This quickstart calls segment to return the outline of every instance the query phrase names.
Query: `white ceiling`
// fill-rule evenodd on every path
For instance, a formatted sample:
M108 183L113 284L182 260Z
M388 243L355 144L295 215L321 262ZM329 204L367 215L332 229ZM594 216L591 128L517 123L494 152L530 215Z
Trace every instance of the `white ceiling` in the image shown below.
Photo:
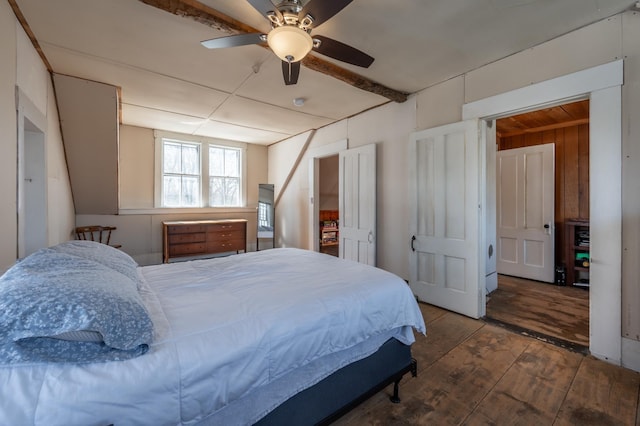
M384 97L358 89L331 77L302 67L297 86L285 86L282 80L280 61L272 52L257 45L211 50L201 47L202 40L228 35L187 18L176 16L135 0L15 0L55 72L119 86L122 94L122 123L130 125L263 144L269 144L314 128L318 128L389 101ZM630 0L354 0L351 4L312 32L338 40L362 50L376 59L369 69L364 69L335 61L340 66L393 89L412 93L623 11L637 2ZM244 0L199 0L204 4L264 32L269 30L269 22ZM304 107L294 107L293 98L305 98Z

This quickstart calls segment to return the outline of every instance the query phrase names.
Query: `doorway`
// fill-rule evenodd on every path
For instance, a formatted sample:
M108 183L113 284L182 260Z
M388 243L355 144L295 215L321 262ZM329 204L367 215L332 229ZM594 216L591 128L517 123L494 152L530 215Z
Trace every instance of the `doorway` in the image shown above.
M339 155L333 155L319 159L319 200L318 198L320 243L319 252L339 257L339 230L340 219L339 210Z
M566 269L574 267L575 259L566 257L575 256L569 246L574 246L576 242L568 241L566 223L576 220L589 221L589 99L579 101L503 118L496 120L496 137L498 156L511 152L517 153L523 150L534 150L538 147L553 145L555 164L553 171L553 224L545 224L550 231L555 231L552 240L555 247L554 263L557 276L552 284L530 279L527 268L518 268L517 261L507 265L499 259L521 257L526 254L526 244L520 244L523 252L514 257L500 241L500 222L498 226L497 256L498 260L498 290L488 297L487 317L529 329L552 337L588 347L589 318L588 301L588 288L583 285L577 291L573 282L566 282ZM533 229L525 221L515 230L509 230L509 235L520 232L520 239L512 237L511 241L526 241ZM519 176L501 176L496 180L517 181ZM542 187L541 181L527 183L535 190ZM520 208L535 213L540 209L535 206ZM525 179L538 175L526 172ZM531 258L543 258L535 251ZM520 217L529 217L525 212L521 212ZM530 245L534 248L539 247L535 241ZM565 312L572 312L571 317L566 317ZM525 201L532 197L524 194ZM497 207L499 221L501 209Z
M47 214L47 178L46 155L46 133L47 123L46 118L35 106L22 91L18 88L17 122L18 134L17 153L18 157L17 180L17 226L18 234L16 251L18 258L22 258L48 245Z

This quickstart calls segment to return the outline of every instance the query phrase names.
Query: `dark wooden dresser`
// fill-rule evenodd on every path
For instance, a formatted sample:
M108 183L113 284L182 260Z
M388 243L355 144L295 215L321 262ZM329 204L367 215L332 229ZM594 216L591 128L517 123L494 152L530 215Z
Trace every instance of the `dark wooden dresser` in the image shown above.
M247 219L229 219L227 220L174 221L163 222L163 262L168 263L170 259L179 257L196 256L221 253L246 251L246 233Z

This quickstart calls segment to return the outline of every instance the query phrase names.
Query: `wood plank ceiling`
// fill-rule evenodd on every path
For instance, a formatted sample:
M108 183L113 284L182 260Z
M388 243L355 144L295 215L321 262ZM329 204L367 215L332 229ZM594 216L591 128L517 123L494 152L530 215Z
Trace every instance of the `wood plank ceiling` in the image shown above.
M516 115L497 120L497 125L496 129L498 137L507 137L519 135L525 133L529 133L589 123L589 100L583 100L570 103Z

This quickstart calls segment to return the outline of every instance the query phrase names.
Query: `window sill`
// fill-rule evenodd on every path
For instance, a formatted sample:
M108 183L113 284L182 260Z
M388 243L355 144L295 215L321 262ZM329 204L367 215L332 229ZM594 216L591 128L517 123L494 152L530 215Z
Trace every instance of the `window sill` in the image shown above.
M257 209L250 207L224 207L222 208L205 207L201 208L162 208L140 209L119 209L119 215L159 215L182 214L186 214L221 213L225 214L234 213L255 213Z

